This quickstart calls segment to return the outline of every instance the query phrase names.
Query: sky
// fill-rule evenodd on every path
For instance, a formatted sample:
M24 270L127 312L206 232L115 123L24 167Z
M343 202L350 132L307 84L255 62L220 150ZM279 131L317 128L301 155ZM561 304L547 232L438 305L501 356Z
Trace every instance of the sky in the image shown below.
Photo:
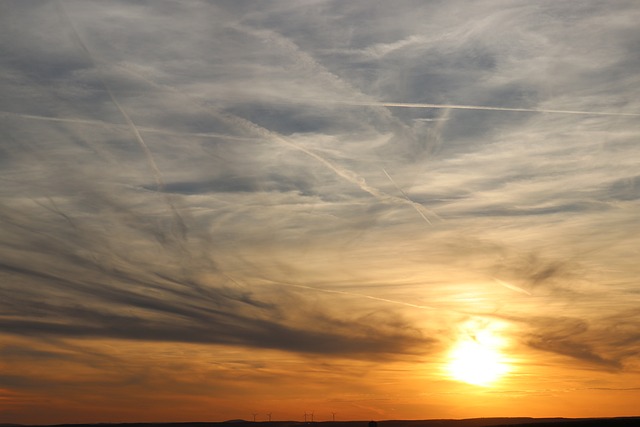
M501 416L576 417L637 415L640 396L640 55L640 4L635 1L479 0L353 0L191 1L1 0L0 9L0 423L25 423L253 420L300 420L313 412L315 420L417 419Z

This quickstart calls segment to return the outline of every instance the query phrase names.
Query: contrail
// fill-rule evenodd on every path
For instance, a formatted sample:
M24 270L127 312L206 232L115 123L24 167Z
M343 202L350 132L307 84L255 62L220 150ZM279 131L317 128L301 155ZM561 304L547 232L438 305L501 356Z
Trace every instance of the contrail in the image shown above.
M421 210L425 208L420 204L416 202L409 198L409 197L396 183L387 172L383 167L382 170L384 173L392 183L404 197L427 223L431 225L431 222Z
M495 111L527 112L536 113L546 113L563 114L586 115L619 116L640 117L640 113L618 112L587 111L569 110L547 109L522 108L500 107L472 105L444 104L418 103L388 102L382 101L378 102L356 101L342 101L337 100L329 102L337 104L359 106L382 107L416 108L419 109L447 109L470 110Z
M129 127L146 156L149 164L154 172L154 177L159 191L165 186L160 172L151 152L139 132L136 126L128 114L123 108L114 95L108 84L102 79L100 79L110 98L113 103L119 111ZM61 13L69 24L76 42L78 43L93 66L97 69L97 63L93 55L84 42L77 31L73 22L68 15L62 2L60 1L56 3Z
M404 204L409 203L416 209L421 217L429 224L432 222L426 217L422 211L425 208L409 199L403 192L405 199L387 194L367 184L366 180L353 171L346 169L334 164L321 155L298 144L288 139L276 132L272 131L244 118L228 113L223 115L215 114L222 118L265 138L273 140L281 144L302 152L314 159L345 180L359 187L360 189L381 200L390 200L394 202ZM162 88L186 97L188 100L193 97L173 87L162 84L162 85L150 80L144 76L125 67L126 71L140 78L152 86L158 88ZM209 112L212 107L205 107Z
M63 118L44 116L27 114L4 111L0 111L0 116L17 117L30 120L35 120L57 122L78 124L97 125L112 127L123 127L116 124L95 120L84 119L76 118Z
M422 218L430 225L431 222L420 209L426 209L421 205L417 204L409 199L403 192L405 199L387 194L367 184L365 178L350 170L345 169L333 163L317 153L289 140L283 136L242 117L227 113L223 115L216 114L216 116L221 117L230 122L244 129L249 129L252 133L260 135L266 139L274 140L280 144L302 152L319 162L340 177L357 186L365 192L381 200L389 200L399 203L409 203L416 209ZM139 73L133 71L128 68L123 68L128 72L140 78L155 88L161 88L178 94L184 96L188 99L193 99L191 96L173 87L157 83L147 78ZM207 106L205 110L210 111L212 108Z
M506 282L496 278L493 278L495 282L504 287L511 290L531 296L532 294L528 291L527 290L522 288Z
M127 112L123 108L117 100L108 86L107 87L107 91L113 103L118 109L134 134L135 137L140 146L143 150L147 158L149 164L152 168L158 191L161 191L164 187L164 182L160 171L153 157L153 155L141 135L137 127L131 119Z
M450 120L447 118L417 118L412 120L422 122L438 122Z
M164 183L162 175L152 154L135 124L116 98L113 93L109 85L101 78L102 84L108 93L111 100L123 117L134 135L139 145L145 154L148 163L152 169L156 183L157 191L161 191L164 187ZM77 31L73 22L68 15L62 2L59 0L56 4L61 13L69 24L74 37L94 67L97 69L97 62ZM185 237L187 228L182 218L175 207L171 202L166 194L164 194L165 200L169 206L183 238Z
M404 204L410 204L428 224L432 224L422 211L424 207L408 198L406 194L400 190L404 197L403 198L388 194L378 189L367 184L365 178L350 170L342 168L334 164L320 155L304 147L289 140L277 133L271 131L241 117L235 116L229 116L229 120L232 120L245 127L253 130L266 138L272 139L281 144L302 152L316 160L335 173L335 174L357 186L362 190L380 200Z
M64 117L55 117L27 114L5 111L0 111L0 116L15 117L30 120L57 122L75 124L81 124L95 126L102 126L108 128L123 130L129 130L128 125L125 125L98 120ZM220 133L208 132L177 132L169 130L135 125L141 133L153 133L177 136L195 137L204 138L219 138L243 141L254 141L260 139L255 137L250 137L238 136Z
M288 287L311 290L326 293L330 293L363 298L394 304L406 306L421 309L436 309L435 307L431 306L413 304L401 301L377 297L365 294L342 291L322 288L318 288L310 286L288 283L263 279L273 284Z

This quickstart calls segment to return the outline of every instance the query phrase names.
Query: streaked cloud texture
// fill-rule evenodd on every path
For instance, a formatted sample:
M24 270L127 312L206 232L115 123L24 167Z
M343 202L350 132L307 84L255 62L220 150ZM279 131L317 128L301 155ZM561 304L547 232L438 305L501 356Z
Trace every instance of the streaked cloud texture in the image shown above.
M300 419L314 409L317 419L383 419L497 416L596 416L637 415L640 338L640 55L640 4L632 1L248 1L25 1L0 2L0 421L25 423L222 420L272 412L275 419ZM500 337L512 368L495 387L483 388L454 382L444 374L448 351L458 341L486 330Z

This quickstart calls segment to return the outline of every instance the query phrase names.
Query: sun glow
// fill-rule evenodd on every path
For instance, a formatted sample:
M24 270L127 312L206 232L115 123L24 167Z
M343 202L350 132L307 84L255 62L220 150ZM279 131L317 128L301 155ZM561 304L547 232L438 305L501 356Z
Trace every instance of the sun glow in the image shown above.
M490 386L498 380L509 371L508 365L500 350L503 344L502 340L491 332L491 330L486 329L484 330L477 330L460 340L454 347L449 354L449 360L447 368L450 377L458 381L480 386Z

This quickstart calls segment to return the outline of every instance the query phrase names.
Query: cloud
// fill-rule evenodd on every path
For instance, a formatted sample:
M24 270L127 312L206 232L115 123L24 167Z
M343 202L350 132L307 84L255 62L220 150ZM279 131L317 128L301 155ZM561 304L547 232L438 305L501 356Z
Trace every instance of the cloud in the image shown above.
M149 199L154 200L161 216L156 224L144 224L149 218L126 204L124 199L115 200L103 199L99 194L85 195L84 204L100 211L105 231L88 231L85 222L74 207L75 215L63 213L70 207L60 208L51 202L33 206L41 219L35 224L8 209L1 211L6 228L14 237L5 239L4 260L0 267L9 282L3 289L5 316L2 322L4 332L20 335L100 338L98 337L224 344L277 348L313 353L348 355L403 352L418 344L424 344L429 341L408 331L406 325L394 326L393 316L374 324L357 320L338 320L320 312L315 315L309 312L305 322L293 321L303 301L288 308L279 306L241 285L217 266L214 254L200 258L193 252L207 250L207 237L182 237L176 231L171 212L167 212L161 199L152 192ZM145 259L149 249L155 253L155 260ZM209 275L206 281L197 278L204 271ZM189 228L188 235L200 234Z
M60 376L39 370L49 394L73 378L78 389L93 385L105 391L124 383L149 400L175 397L143 391L173 384L186 396L204 396L209 385L219 398L226 389L249 394L251 381L282 385L283 399L347 388L356 397L356 380L365 381L376 399L385 392L381 384L414 384L414 372L423 372L428 385L445 383L436 375L461 323L474 319L502 321L512 349L541 357L532 370L554 365L567 385L578 377L587 390L590 374L615 390L622 375L635 372L637 308L638 113L637 7L627 2L561 4L552 1L400 2L276 1L257 9L248 2L90 1L4 2L0 7L0 91L0 323L4 341L0 353L11 361L11 373L0 380L18 401L16 389L36 393L38 381L25 366L63 364ZM173 358L184 347L195 356L181 368ZM110 383L107 373L115 365L123 373ZM331 394L335 401L362 400ZM222 380L192 381L190 375Z
M528 343L531 346L538 349L555 353L574 358L586 362L609 367L613 369L620 369L621 365L619 361L615 360L610 360L596 353L592 346L584 341L584 336L589 332L589 326L584 320L560 317L551 317L549 318L537 318L532 323L535 330Z

